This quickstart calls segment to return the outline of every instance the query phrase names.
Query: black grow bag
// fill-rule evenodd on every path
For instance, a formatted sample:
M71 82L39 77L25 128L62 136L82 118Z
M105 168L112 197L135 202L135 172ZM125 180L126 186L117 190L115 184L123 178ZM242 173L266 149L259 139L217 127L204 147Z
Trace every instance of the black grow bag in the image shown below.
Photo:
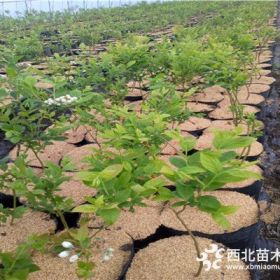
M242 188L238 187L228 188L221 189L221 190L228 191L235 191L243 194L248 195L255 199L257 201L259 197L260 193L263 183L263 181L261 180L259 180L248 186Z
M191 231L195 236L202 237L214 240L215 241L224 245L229 248L236 249L244 250L246 248L254 248L255 242L258 236L260 227L260 222L258 222L254 224L247 227L242 228L234 232L219 234L209 234L195 231ZM174 235L178 235L187 234L187 232L183 231L176 230L171 228L168 228L170 232L174 234Z

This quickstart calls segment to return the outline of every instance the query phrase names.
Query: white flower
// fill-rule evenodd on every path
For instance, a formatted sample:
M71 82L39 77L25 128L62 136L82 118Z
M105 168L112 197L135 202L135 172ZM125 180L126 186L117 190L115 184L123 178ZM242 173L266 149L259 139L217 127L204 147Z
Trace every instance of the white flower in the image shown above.
M111 258L112 257L108 255L104 255L102 259L104 261L109 261Z
M73 97L68 94L67 95L58 97L56 98L50 98L45 101L46 104L49 105L58 105L69 104L75 101L77 101L78 98L77 97Z
M69 256L70 254L70 252L68 251L63 251L57 255L61 258L65 258Z
M79 256L77 255L73 255L69 258L69 262L72 263L76 262L78 260Z
M113 253L114 249L111 247L110 246L107 250L108 253Z
M102 260L104 261L108 261L113 257L113 253L114 249L110 247L106 249L103 254Z
M71 249L74 248L73 244L72 243L67 241L63 241L61 245L65 248L67 249Z

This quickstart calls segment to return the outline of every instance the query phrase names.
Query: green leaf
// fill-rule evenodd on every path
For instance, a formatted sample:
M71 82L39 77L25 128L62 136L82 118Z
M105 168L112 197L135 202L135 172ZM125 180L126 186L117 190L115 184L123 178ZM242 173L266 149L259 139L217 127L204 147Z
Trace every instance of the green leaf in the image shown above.
M3 99L7 96L8 96L8 92L3 88L0 88L0 100Z
M199 166L191 165L187 165L187 166L180 169L180 173L185 173L183 174L190 175L200 173L205 173L205 169L204 169Z
M71 161L71 159L67 156L65 156L61 161L60 165L62 166L64 171L73 171L75 170L75 166Z
M195 143L196 143L194 139L191 137L184 137L184 138L180 140L180 144L182 148L183 148L185 152L189 152L190 151L195 147Z
M179 197L187 201L188 200L193 196L195 189L195 187L188 185L186 185L183 183L178 182L176 185L176 192Z
M114 223L115 223L119 216L121 212L121 210L117 208L111 208L109 209L101 209L98 211L98 215L103 218L103 219L106 223L106 224L110 225Z
M174 193L170 190L166 188L162 187L164 188L160 188L160 190L158 190L158 195L156 195L155 200L158 201L168 201L172 199L173 197L174 199Z
M206 196L202 196L198 197L198 207L202 210L207 212L211 212L216 211L221 207L221 203L218 201L216 197L208 195L204 195Z
M215 137L213 143L214 147L217 149L222 149L226 150L233 149L242 148L250 146L255 140L255 138L246 136L238 136L235 131L231 132L226 132L228 133L222 132L217 132L215 133Z
M117 203L122 203L127 201L130 196L131 191L129 190L131 189L124 189L126 190L122 190L116 193L114 201Z
M134 65L136 62L134 59L133 61L129 61L127 64L127 66L128 68Z
M101 171L99 175L100 177L101 178L105 180L110 180L114 178L119 175L122 171L123 169L123 165L121 164L117 164L106 167L103 171Z
M24 206L18 206L20 207L16 207L13 212L13 217L19 219L17 218L21 218L23 215L27 210L28 209Z
M180 201L178 202L177 202L173 204L172 205L173 208L179 207L187 205L187 202L185 201Z
M85 213L95 213L97 211L97 207L95 205L89 204L83 204L85 205L81 205L76 207L72 210L72 212Z
M236 152L232 151L228 151L226 152L225 152L221 155L220 160L222 162L227 162L236 158L236 154L237 156Z
M238 206L221 206L219 210L219 212L224 213L222 214L227 215L234 214L240 207Z
M99 175L95 172L87 171L81 171L83 172L79 172L77 175L78 178L83 181L91 182L95 180L98 176Z
M185 167L186 165L186 161L181 157L176 156L172 156L172 158L171 156L169 160L170 162L170 163L179 168Z
M88 262L78 261L77 268L76 267L76 272L79 278L82 278L87 279L91 278L93 274L93 270L95 266L96 265L92 262Z
M221 226L225 229L230 229L231 226L230 223L224 215L220 213L216 212L217 213L212 213L211 215L214 220Z
M153 178L146 182L145 181L144 187L147 188L152 189L156 189L156 188L164 186L166 183L166 181L161 177L155 177L157 178Z
M131 186L131 189L136 193L140 193L144 191L146 189L144 187L139 184L134 184L136 185Z
M7 67L6 68L6 72L9 78L10 77L16 77L17 73L16 68L13 66L9 66Z
M221 171L222 169L222 165L218 158L212 153L210 152L205 151L200 153L200 161L202 166L207 170L215 174Z
M231 168L225 171L223 171L214 177L210 184L204 189L207 190L214 190L229 183L240 182L251 178L257 180L261 178L261 175L257 173L249 171L241 167L239 168Z

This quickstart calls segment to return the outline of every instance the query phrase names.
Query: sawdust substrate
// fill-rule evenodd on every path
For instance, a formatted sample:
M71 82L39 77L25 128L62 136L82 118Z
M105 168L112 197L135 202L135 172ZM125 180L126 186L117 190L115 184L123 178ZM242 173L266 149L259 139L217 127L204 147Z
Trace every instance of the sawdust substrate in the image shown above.
M64 155L68 153L75 148L75 146L71 144L61 141L53 141L52 144L46 146L43 152L39 153L38 155L44 164L46 161L50 161L56 164L59 164L60 160L62 159ZM27 157L28 165L34 167L41 167L40 163L33 152L29 149L27 152ZM10 158L14 160L15 160L17 151L17 147L15 147L9 154ZM25 147L21 147L21 152L24 152L26 148Z
M68 143L72 144L76 144L82 142L87 132L87 130L85 126L78 126L77 128L73 128L65 132L63 136L64 136L68 139L64 140Z
M273 84L276 80L276 79L272 77L263 76L259 77L257 74L257 77L253 78L251 82L254 84L260 84L269 85Z
M94 153L94 149L99 149L99 146L96 144L88 144L80 147L76 147L70 152L66 154L65 153L65 157L69 158L76 168L79 170L86 168L88 165L86 161L86 158Z
M240 87L239 92L240 93L244 94L246 96L248 93L248 89L250 94L262 94L268 92L270 88L270 86L265 84L258 84L254 83L256 84L252 84L247 87L245 86Z
M94 118L95 119L101 123L103 123L107 120L106 119L104 116L94 109L90 110L89 114L91 114ZM108 107L112 106L109 104L105 104L108 102L104 101L104 106L108 108Z
M270 63L260 63L256 65L258 67L256 68L262 69L271 68L272 66L272 64Z
M196 117L190 117L190 118L182 123L179 124L179 128L183 131L192 132L199 131L203 130L207 128L211 125L211 121L209 119Z
M271 56L260 56L257 62L260 63L270 63L271 61Z
M180 150L181 152L181 148L179 142L180 141L178 141L174 139L173 139L169 141L168 142L161 145L162 151L161 149L161 154L168 155L174 155L178 153Z
M54 233L56 226L54 220L50 219L49 215L45 213L33 211L32 210L28 210L20 219L15 219L13 225L10 225L10 219L4 224L0 224L0 251L8 251L15 250L18 245L26 240L28 236L34 234L39 235L43 234Z
M204 103L209 104L216 104L223 100L224 98L224 97L221 93L214 91L213 92L207 91L208 92L203 92L197 93L187 99L189 99L189 101L196 102Z
M268 50L262 50L261 55L260 53L260 57L273 57L273 54L271 50L267 49Z
M59 191L55 194L68 198L72 198L74 202L75 205L79 205L85 202L86 202L86 197L93 197L98 192L93 188L91 188L87 186L77 179L75 173L67 172L64 175L71 178L70 180L62 183L59 187L60 191Z
M142 108L143 102L144 101L140 100L138 101L131 102L129 101L124 101L124 103L127 107L128 105L129 111L131 111L140 112Z
M212 144L215 136L214 133L209 132L205 133L199 137L196 143L195 148L197 150L209 149L212 148Z
M216 130L230 131L236 128L236 127L233 120L215 120L211 122L210 126L206 129L205 128L204 133L212 132ZM248 129L246 124L242 124L242 123L237 126L242 128L242 132L241 135L243 135L247 134Z
M228 120L233 119L233 114L230 109L229 107L220 107L209 113L209 117L213 119L220 120ZM255 114L261 111L260 110L257 107L248 105L245 105L243 110L244 114Z
M144 80L141 82L135 81L131 81L127 83L127 86L130 88L134 88L141 89L149 85L149 81L148 80Z
M116 280L121 276L123 268L125 267L131 258L133 245L132 240L127 234L122 231L116 231L106 230L100 232L93 241L98 247L94 247L92 261L97 265L94 267L92 280ZM33 257L34 262L39 266L41 270L30 274L28 280L36 280L40 279L45 280L79 280L75 271L77 264L69 262L68 258L62 259L55 255L35 253ZM114 249L112 258L108 261L102 261L103 254L107 248L112 248Z
M208 132L206 132L198 138L195 148L197 150L210 149L214 146L212 144L215 136L214 133ZM254 157L260 155L263 151L263 145L260 143L256 141L251 144L249 154L246 156L250 157ZM241 154L243 150L243 148L240 148L235 150L237 154Z
M211 94L212 92L212 94L216 93L220 93L222 94L226 93L226 89L218 85L214 85L206 88L204 88L203 92Z
M258 156L262 153L264 149L262 144L259 142L256 141L251 144L249 154L246 156L250 157L254 157ZM236 153L240 155L241 155L241 154L243 150L243 148L240 148L236 150Z
M216 106L208 104L201 103L197 102L187 102L187 107L191 112L198 113L208 113L214 111L216 108Z
M89 126L86 126L86 131L87 131L84 138L87 142L92 143L96 143L98 142L100 144L105 142L109 140L107 139L102 138L99 136L99 132L94 128Z
M144 207L140 206L135 206L133 212L125 209L122 211L116 223L109 227L109 229L114 230L121 230L125 232L135 240L139 240L144 239L155 233L158 228L161 224L160 217L160 212L162 209L162 204L158 202L145 200L144 202L147 206ZM101 218L92 215L90 222L88 224L89 228L99 228L104 224Z
M239 92L237 95L239 103L245 105L261 105L265 100L265 99L262 95L258 94L249 94L249 96L244 94L245 93Z
M255 76L258 78L260 77L258 76L267 76L271 75L272 71L271 69L261 69L257 72L259 73Z
M174 155L178 153L178 151L181 151L181 147L179 141L175 139L173 139L161 145L162 151L161 149L161 154L166 155ZM186 131L182 131L181 134L182 135L186 138L190 138L195 139L195 137L187 132Z
M38 70L43 70L48 69L48 65L44 63L40 64L38 64L34 65L33 63L32 68L34 68Z
M226 184L224 188L242 188L247 187L251 185L257 181L257 179L253 179L252 178L239 182L238 182ZM263 174L263 170L257 165L251 165L253 166L246 167L246 170L253 172L254 172L261 175Z
M186 83L184 84L180 84L176 85L176 90L179 91L186 91L190 86L190 85Z
M136 88L131 89L131 87L128 91L128 95L127 93L126 97L141 97L147 94L147 91Z
M53 84L45 82L37 82L35 85L35 87L41 89L45 90L48 89L52 89L54 87Z
M254 199L249 196L237 192L231 191L215 191L211 192L205 192L205 195L211 195L216 197L220 201L222 205L229 206L239 206L238 210L234 213L226 216L231 225L230 229L226 230L216 223L213 219L210 214L201 211L194 207L186 206L186 208L180 215L180 216L192 231L195 231L208 234L222 234L227 233L234 232L244 227L247 227L254 224L258 221L258 208L257 204ZM162 212L160 217L162 224L170 228L178 230L185 231L184 227L180 223L173 212L170 209L166 208ZM178 211L182 208L178 207L177 210Z
M177 236L173 237L167 238L151 243L145 248L141 250L136 254L126 275L126 280L196 280L216 280L220 279L227 280L235 279L246 280L250 279L249 271L241 269L235 270L227 269L226 265L238 265L245 266L243 262L228 261L227 252L225 251L222 259L221 260L221 269L211 269L208 271L203 270L199 277L194 276L198 268L198 263L196 259L196 252L193 241L190 236ZM202 251L206 249L211 248L212 240L204 238L196 238ZM211 262L215 260L214 254L209 254L208 257ZM218 244L219 248L224 248L222 245Z

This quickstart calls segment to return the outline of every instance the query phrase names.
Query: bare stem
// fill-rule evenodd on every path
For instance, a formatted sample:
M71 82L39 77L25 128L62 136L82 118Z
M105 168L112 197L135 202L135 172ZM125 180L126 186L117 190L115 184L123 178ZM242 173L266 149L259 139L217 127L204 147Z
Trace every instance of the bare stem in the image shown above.
M60 210L55 211L57 212L57 214L59 217L64 227L64 230L65 228L68 232L69 228L69 227L66 220L65 219L64 215L63 214Z
M35 156L39 162L41 166L42 170L43 169L45 168L44 164L38 155L38 154L35 150L31 148L31 149L33 152Z
M199 258L201 257L201 253L199 245L197 240L193 234L192 232L184 221L180 216L180 213L183 211L176 212L174 208L170 207L171 211L172 210L176 217L180 222L188 233L192 239L194 243L198 259ZM196 272L195 277L198 277L201 273L203 266L203 262L201 261L199 261L199 267L197 273Z
M13 198L13 213L15 211L16 207L16 194L15 190L12 190ZM11 217L10 225L13 225L14 221L14 216Z

